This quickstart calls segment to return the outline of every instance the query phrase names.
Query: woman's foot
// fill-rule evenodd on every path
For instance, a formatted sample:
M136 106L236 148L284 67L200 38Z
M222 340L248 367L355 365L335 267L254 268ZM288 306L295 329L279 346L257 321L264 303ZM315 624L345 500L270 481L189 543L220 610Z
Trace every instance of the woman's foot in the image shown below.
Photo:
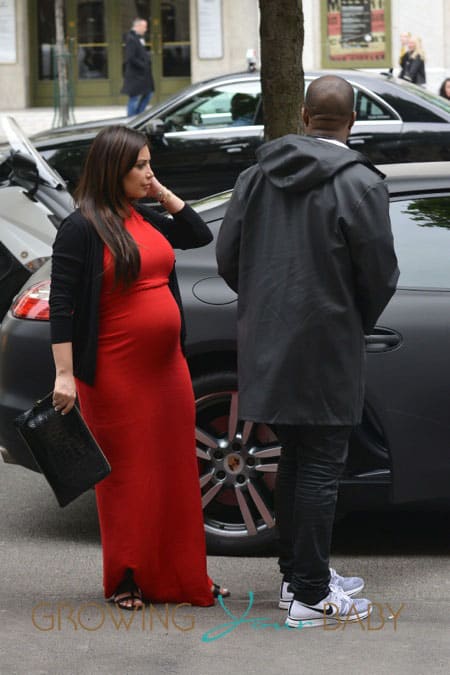
M129 610L141 610L144 605L142 598L142 592L137 586L135 589L130 591L126 591L122 593L115 593L113 596L113 602L117 605L122 609Z
M230 595L230 591L226 588L222 587L216 583L212 583L211 589L214 598L218 598L219 596L224 597L229 597Z
M122 581L117 588L111 600L122 609L131 611L136 610L141 610L144 606L143 598L141 589L134 582L132 570L127 570L127 571Z

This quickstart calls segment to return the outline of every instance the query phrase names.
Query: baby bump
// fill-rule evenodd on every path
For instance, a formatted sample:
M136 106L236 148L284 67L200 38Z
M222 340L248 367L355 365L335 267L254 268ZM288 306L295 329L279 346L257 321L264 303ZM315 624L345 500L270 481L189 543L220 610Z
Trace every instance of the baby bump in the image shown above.
M144 288L140 287L122 298L122 302L109 302L101 308L98 345L99 357L121 357L125 360L132 358L138 358L141 364L150 359L155 366L160 361L162 366L166 360L176 351L180 349L180 340L181 318L179 308L167 284L158 287Z

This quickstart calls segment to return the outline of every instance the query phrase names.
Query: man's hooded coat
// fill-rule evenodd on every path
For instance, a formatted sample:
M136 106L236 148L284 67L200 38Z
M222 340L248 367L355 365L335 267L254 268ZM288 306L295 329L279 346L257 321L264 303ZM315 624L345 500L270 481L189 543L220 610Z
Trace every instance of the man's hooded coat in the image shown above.
M369 333L394 292L399 275L389 216L389 199L383 175L366 158L342 145L311 137L289 135L261 146L257 152L257 163L239 176L218 237L217 254L219 272L231 288L238 292L238 358L239 414L242 419L279 424L353 425L361 421L364 391L365 333Z

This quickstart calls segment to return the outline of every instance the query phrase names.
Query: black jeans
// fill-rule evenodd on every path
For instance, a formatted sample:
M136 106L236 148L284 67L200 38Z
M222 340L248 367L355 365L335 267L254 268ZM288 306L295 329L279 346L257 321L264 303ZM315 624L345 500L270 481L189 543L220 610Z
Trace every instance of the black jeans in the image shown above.
M275 506L276 520L280 538L280 550L279 565L285 581L290 581L289 590L294 593L294 598L308 604L316 604L329 593L329 559L339 480L345 465L348 449L348 440L353 426L313 426L273 425L282 446L275 492Z

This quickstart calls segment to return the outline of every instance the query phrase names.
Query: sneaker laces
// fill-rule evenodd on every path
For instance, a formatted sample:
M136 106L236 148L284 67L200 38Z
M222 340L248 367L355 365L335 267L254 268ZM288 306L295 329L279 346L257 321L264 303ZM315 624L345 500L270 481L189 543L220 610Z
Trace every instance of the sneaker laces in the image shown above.
M338 608L338 615L344 615L350 612L353 603L351 598L345 592L341 586L335 585L330 583L330 588L331 602L335 604Z
M344 580L344 577L343 577L337 573L335 569L330 567L330 580L329 585L336 585L340 582L342 586L342 584Z

